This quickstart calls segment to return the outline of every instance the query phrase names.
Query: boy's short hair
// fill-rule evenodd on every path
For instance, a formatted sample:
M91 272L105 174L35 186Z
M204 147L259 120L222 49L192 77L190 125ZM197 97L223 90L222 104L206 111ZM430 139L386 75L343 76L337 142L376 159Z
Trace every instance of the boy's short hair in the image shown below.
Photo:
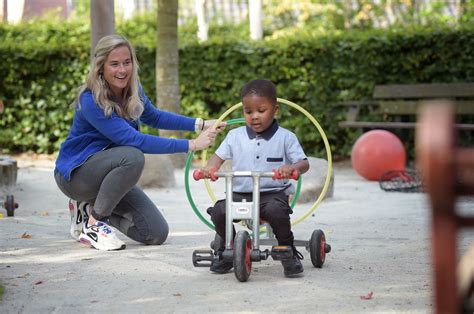
M273 104L277 104L276 89L274 84L270 80L262 79L257 79L249 82L245 84L241 90L240 96L242 101L245 97L249 95L255 95L260 97L264 97L270 100Z

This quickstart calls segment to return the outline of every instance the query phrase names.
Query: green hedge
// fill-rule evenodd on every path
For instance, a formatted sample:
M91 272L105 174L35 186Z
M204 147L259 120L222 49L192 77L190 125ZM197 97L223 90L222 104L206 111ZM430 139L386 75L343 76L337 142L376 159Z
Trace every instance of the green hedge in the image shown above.
M342 100L370 99L375 84L405 83L454 82L474 81L474 29L442 29L434 30L420 29L418 30L347 32L315 37L302 32L289 37L257 42L215 39L206 43L188 42L180 46L180 80L182 113L215 118L239 100L239 90L246 81L262 77L269 78L277 84L278 96L293 101L311 112L321 124L327 134L335 156L347 156L360 131L338 128L338 122L344 119L344 113L333 105ZM6 152L34 151L40 153L52 153L58 150L60 143L67 135L73 114L69 106L87 71L89 60L88 34L78 25L77 32L70 36L60 31L49 30L50 37L43 35L42 40L35 40L40 31L28 36L12 36L12 29L0 28L0 53L3 61L0 65L0 97L7 107L0 117L0 147ZM281 123L297 133L309 155L325 155L323 142L310 122L301 113L282 105ZM141 68L141 81L151 99L155 99L154 75L155 71L155 51L152 44L153 31L146 36L141 32L124 32L136 46ZM470 135L463 139L472 143L474 138ZM406 147L412 152L412 143Z

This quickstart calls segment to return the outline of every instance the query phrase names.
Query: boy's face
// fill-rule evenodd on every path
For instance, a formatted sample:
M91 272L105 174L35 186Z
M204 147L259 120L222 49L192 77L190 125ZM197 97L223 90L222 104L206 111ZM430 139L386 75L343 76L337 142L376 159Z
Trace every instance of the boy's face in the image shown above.
M266 130L272 123L275 116L279 111L279 108L277 104L273 104L268 98L250 94L243 98L243 111L245 120L247 125L256 133L260 133Z

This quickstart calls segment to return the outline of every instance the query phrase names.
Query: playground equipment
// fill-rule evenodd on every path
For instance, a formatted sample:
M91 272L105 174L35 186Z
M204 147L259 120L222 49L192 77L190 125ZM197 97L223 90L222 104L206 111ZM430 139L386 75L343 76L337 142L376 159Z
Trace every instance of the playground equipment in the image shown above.
M328 165L327 170L326 177L322 191L313 204L303 215L292 221L292 226L296 225L311 215L324 198L329 187L332 171L332 158L330 146L326 135L322 128L313 116L306 110L300 106L290 101L281 98L277 98L277 102L288 106L297 110L301 113L305 115L308 120L310 120L321 136L325 146ZM202 221L210 228L215 229L212 223L202 216L197 207L192 197L189 186L189 171L194 154L192 151L188 156L187 163L185 169L185 174L184 178L185 182L185 188L187 197L194 212L198 217ZM242 107L242 103L240 101L223 113L216 121L215 126L216 126L235 110ZM214 204L217 200L209 184L209 180L205 179L204 182L209 194ZM202 165L205 166L207 155L207 149L202 154ZM237 123L244 122L244 119L236 119L231 123ZM297 188L297 192L295 196L299 193L299 181ZM294 202L292 202L291 207L294 207Z
M7 156L0 156L0 203L5 209L7 213L7 216L14 216L14 212L18 205L15 201L13 193L14 188L16 184L17 178L17 162L11 158Z
M276 180L281 178L278 171L274 169L274 172L258 172L246 171L216 172L211 175L211 179L214 181L221 177L225 177L226 197L226 228L225 251L214 254L212 250L194 250L192 258L194 267L211 267L214 262L221 260L233 262L234 272L237 279L242 282L248 281L251 271L252 262L259 262L266 259L270 256L275 260L279 260L288 259L293 257L293 249L289 246L285 246L277 245L274 235L268 223L262 222L266 225L267 235L267 239L260 239L260 177L271 177ZM331 247L326 242L325 234L322 230L316 229L313 232L309 241L295 240L294 246L304 246L310 253L312 263L314 267L321 268L325 261L326 253L330 253ZM252 177L253 181L253 193L252 201L243 200L235 203L232 199L232 179L235 177ZM252 231L251 235L245 230L238 231L234 239L232 238L234 221L238 221L243 219ZM198 180L202 179L202 174L200 170L195 170L193 174L194 179ZM272 245L271 252L268 249L260 250L260 244L265 245ZM292 175L291 179L298 179L298 173L296 170ZM216 243L212 243L210 247L217 248ZM214 241L220 241L218 235Z
M431 203L432 212L432 258L435 293L435 305L437 313L474 313L474 244L471 245L467 252L463 256L458 266L458 236L460 229L474 228L474 217L458 212L456 208L456 201L459 196L474 196L474 147L466 148L456 147L455 107L451 101L436 101L432 100L421 109L419 116L419 122L416 132L416 148L417 162L422 172Z
M234 240L234 247L231 246L231 239L226 239L225 252L215 257L210 250L196 250L193 254L193 264L197 267L210 267L216 258L220 259L233 260L236 277L240 281L247 281L250 274L252 261L261 261L271 255L274 259L291 258L293 253L288 247L281 247L275 246L276 242L274 235L268 223L262 228L259 217L259 189L255 190L255 186L259 186L260 177L268 176L277 178L276 173L261 173L249 171L243 172L215 172L214 180L221 176L226 177L226 187L227 195L232 195L232 176L249 176L253 178L254 185L253 202L232 202L231 198L226 201L226 228L232 228L233 219L231 211L240 208L247 214L243 217L236 214L237 219L242 219L246 221L248 227L253 230L252 235L245 231L239 231ZM332 169L332 158L329 143L325 134L321 127L314 117L303 108L288 100L277 98L277 102L290 106L305 115L312 123L319 132L323 140L326 150L328 165L326 179L322 191L310 209L297 219L292 221L292 225L296 225L311 215L319 204L323 200L329 186ZM326 242L325 233L321 230L314 230L309 241L295 240L294 246L303 246L310 251L312 263L316 267L322 267L325 260L325 254L330 252L331 248ZM201 215L194 202L189 189L189 168L194 154L190 152L185 171L185 186L188 199L196 215L210 228L214 229L213 225ZM214 125L217 125L235 110L242 107L242 103L238 103L230 108L220 116ZM211 189L208 180L204 180L208 193L215 203L217 199ZM267 250L262 251L258 248L260 244L265 245L273 245L271 253ZM299 180L296 192L291 207L295 204L299 191L301 180ZM260 233L263 229L267 232L267 239L260 239ZM224 241L217 235L210 248L215 248L216 241ZM206 163L206 150L202 156L202 166ZM194 179L200 179L199 171L195 171L193 175ZM243 119L236 119L243 123ZM225 234L232 235L231 231Z

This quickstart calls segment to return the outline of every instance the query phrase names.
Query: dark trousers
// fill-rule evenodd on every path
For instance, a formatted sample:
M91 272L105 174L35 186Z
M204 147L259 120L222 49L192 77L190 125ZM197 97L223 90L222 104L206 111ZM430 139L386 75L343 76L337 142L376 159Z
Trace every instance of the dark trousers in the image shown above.
M288 197L283 191L279 192L268 192L260 194L260 218L268 222L272 228L279 245L293 245L294 237L291 230L290 215L292 211L291 207L289 206ZM216 231L224 240L225 238L225 230L226 218L225 200L218 200L214 206L207 209L208 214L210 214L212 222L214 223ZM248 202L252 200L252 193L233 193L233 201L240 201L245 198ZM233 238L235 235L235 228L234 230Z

